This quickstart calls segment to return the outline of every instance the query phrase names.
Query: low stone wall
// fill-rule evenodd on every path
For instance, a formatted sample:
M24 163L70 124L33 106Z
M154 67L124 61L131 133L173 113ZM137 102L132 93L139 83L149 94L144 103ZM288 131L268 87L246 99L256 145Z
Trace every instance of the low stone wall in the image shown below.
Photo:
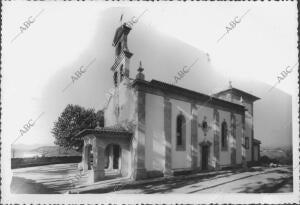
M52 164L73 163L77 163L81 162L82 157L80 156L64 156L62 157L50 157L32 158L12 158L11 161L11 169L28 167L37 166L47 165Z

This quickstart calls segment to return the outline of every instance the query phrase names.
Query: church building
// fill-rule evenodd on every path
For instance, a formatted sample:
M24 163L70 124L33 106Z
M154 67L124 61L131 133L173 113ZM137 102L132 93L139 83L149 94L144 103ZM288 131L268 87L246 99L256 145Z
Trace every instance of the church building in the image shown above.
M127 37L131 30L130 24L124 23L116 30L113 42L115 49L115 59L111 69L114 88L104 109L104 127L98 126L94 129L85 129L76 136L84 138L84 144L82 158L83 169L92 179L92 183L112 177L129 177L133 180L174 175L179 172L186 171L192 172L218 170L225 168L245 167L248 163L259 159L259 141L254 139L253 106L258 97L231 86L227 89L211 96L156 80L146 81L141 62L135 78L131 77L132 69L129 64L133 54L128 50Z

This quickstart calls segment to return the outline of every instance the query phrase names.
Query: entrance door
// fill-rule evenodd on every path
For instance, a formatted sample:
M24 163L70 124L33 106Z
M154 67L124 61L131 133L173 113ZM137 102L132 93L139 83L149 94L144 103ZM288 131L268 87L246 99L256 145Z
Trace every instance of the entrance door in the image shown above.
M209 150L209 146L202 146L202 170L207 170L208 168L208 160Z
M231 148L231 164L234 165L236 164L236 149L235 148Z
M104 160L105 165L105 169L110 170L118 170L121 168L120 164L121 160L121 149L120 145L114 144L110 144L106 146L105 151L105 162Z
M120 146L118 145L113 145L113 169L119 169L119 165L120 151Z

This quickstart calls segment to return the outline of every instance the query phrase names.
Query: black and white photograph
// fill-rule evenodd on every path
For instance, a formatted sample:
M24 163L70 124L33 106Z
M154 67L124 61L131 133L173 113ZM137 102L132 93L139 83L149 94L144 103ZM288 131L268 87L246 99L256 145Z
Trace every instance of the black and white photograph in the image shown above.
M296 1L240 2L190 1L178 2L158 1L154 2L72 1L4 1L2 6L1 51L1 204L52 204L90 204L193 203L204 204L299 203L299 135L298 34L298 13Z

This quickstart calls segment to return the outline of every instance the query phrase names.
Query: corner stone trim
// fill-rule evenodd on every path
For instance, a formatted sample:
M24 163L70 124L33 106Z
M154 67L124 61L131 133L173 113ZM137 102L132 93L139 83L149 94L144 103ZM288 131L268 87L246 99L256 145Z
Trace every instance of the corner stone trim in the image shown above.
M192 167L194 170L197 166L197 160L198 162L197 154L198 136L198 132L197 119L197 115L193 114L193 117L191 125L191 137L192 157ZM196 105L194 104L192 104L191 109L192 109L191 112L192 114L193 109L196 109Z
M171 103L168 99L164 98L164 123L165 141L165 171L164 175L171 175L172 171L171 171L172 153L172 147L171 134L172 132L171 128L172 110Z
M214 143L213 141L214 147L213 145L214 149L214 155L216 159L216 167L214 168L219 169L220 165L220 137L220 133L219 129L218 129L220 125L219 120L219 114L217 110L218 109L214 109L214 119L215 127L218 128L213 130L214 136Z
M145 97L145 93L142 91L138 91L137 95L138 97L137 106L138 118L137 133L136 137L137 143L136 159L137 159L135 166L135 172L134 177L136 180L141 179L147 178L147 174L145 168L145 104L146 102Z

